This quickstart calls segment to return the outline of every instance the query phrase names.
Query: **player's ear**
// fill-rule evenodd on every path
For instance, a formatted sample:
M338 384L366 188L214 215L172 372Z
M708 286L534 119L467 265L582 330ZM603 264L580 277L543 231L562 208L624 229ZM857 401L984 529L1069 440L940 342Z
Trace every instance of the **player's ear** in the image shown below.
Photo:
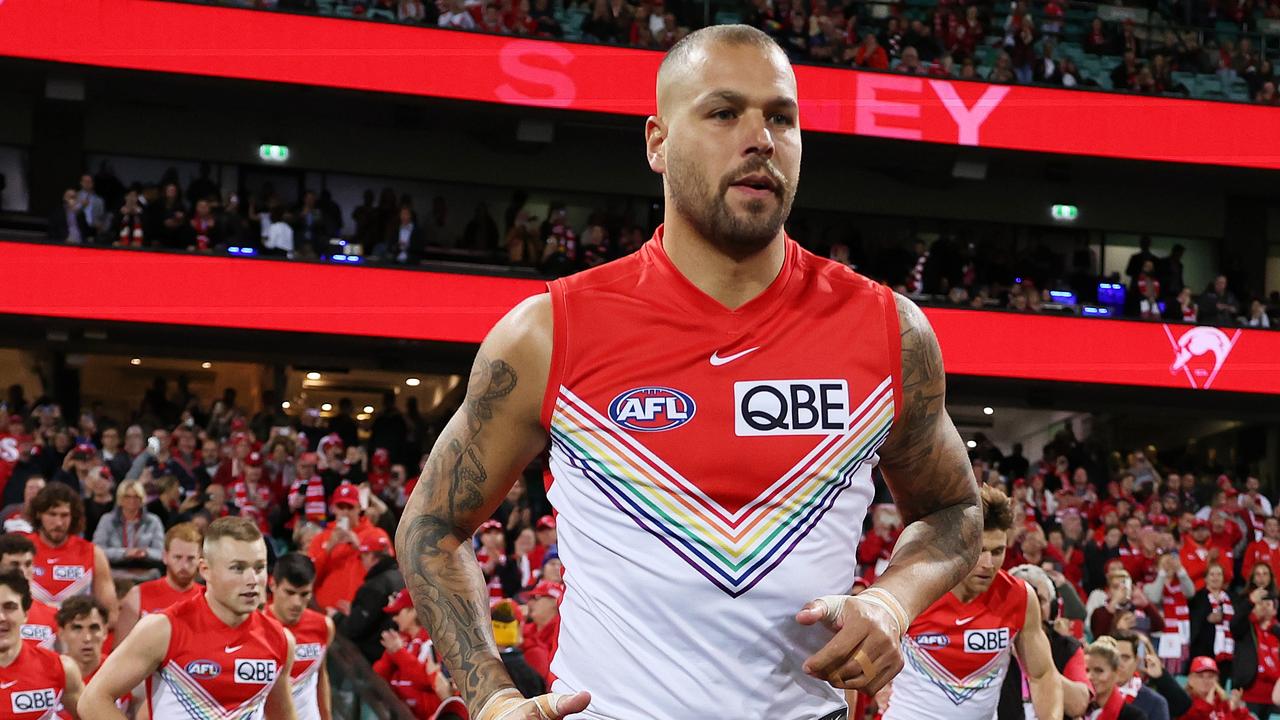
M661 174L666 171L665 146L667 130L665 122L658 116L649 116L646 121L645 130L646 156L650 167L654 172Z

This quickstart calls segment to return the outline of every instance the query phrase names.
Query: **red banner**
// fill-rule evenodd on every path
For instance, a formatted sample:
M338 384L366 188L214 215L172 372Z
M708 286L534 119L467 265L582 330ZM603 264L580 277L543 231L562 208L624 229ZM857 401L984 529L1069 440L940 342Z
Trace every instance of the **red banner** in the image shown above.
M0 242L0 254L4 259L0 313L32 316L478 343L501 316L522 299L543 291L544 283L535 280L307 263ZM925 310L938 335L948 374L1021 379L1280 394L1280 331L1225 329L1200 326L929 308Z
M0 55L90 65L268 81L643 116L654 111L654 81L661 53L597 45L545 41L381 23L146 0L0 0ZM1280 168L1280 110L1242 104L968 82L797 65L804 129L825 132L1042 152L1262 168Z

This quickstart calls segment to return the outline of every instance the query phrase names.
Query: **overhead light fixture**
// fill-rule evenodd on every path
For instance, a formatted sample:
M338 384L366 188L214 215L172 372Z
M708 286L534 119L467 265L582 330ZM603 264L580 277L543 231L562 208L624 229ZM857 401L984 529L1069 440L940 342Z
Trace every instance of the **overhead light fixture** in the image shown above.
M210 369L212 366L211 362L206 361L201 364L202 369Z
M317 381L321 379L321 373L313 371L306 373L306 379L314 381Z
M292 404L288 401L283 401L281 404L281 408L286 410L290 409L291 405Z
M1074 221L1078 218L1079 210L1077 206L1065 204L1055 204L1051 206L1051 215L1054 220L1066 222Z
M966 445L969 449L973 449L976 448L977 444L975 440L967 440Z
M130 360L130 364L136 366L140 365L142 361L141 360L140 358L133 358Z
M269 162L282 163L287 161L290 153L288 145L278 144L261 144L259 147L259 158L265 162Z
M405 384L410 387L415 387L419 386L421 382L419 378L414 377L406 378Z
M357 415L357 419L362 421L366 421L371 419L371 415L366 413L362 413Z
M374 411L374 407L371 405L367 405L363 407L363 412L367 414L375 412Z
M324 412L328 412L332 410L333 407L331 403L323 403L321 406L321 410Z
M994 410L992 407L988 406L983 408L983 412L984 414L989 416L994 414Z

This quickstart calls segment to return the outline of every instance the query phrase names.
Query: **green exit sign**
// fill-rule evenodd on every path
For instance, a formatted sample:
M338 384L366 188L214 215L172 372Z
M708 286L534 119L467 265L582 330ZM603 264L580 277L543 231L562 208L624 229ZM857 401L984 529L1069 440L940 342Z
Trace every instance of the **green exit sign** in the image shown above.
M1051 215L1055 220L1064 221L1073 221L1077 219L1079 212L1078 207L1073 205L1059 204L1054 204L1051 208Z
M259 148L259 156L261 160L269 162L284 162L288 160L289 154L289 149L287 145L262 144Z

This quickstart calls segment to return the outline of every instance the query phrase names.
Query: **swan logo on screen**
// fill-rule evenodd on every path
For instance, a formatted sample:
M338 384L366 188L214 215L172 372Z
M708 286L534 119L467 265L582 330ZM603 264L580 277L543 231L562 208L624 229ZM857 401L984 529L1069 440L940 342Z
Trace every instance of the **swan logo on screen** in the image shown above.
M692 397L686 393L672 388L656 386L649 386L628 390L615 397L609 405L608 414L612 421L620 427L641 432L656 432L670 430L685 424L692 419L696 411L696 405Z
M1179 337L1175 338L1169 324L1162 326L1170 342L1174 357L1169 369L1171 374L1183 373L1191 387L1195 389L1209 389L1218 375L1240 336L1241 330L1237 329L1230 336L1218 327L1199 326L1189 329Z

